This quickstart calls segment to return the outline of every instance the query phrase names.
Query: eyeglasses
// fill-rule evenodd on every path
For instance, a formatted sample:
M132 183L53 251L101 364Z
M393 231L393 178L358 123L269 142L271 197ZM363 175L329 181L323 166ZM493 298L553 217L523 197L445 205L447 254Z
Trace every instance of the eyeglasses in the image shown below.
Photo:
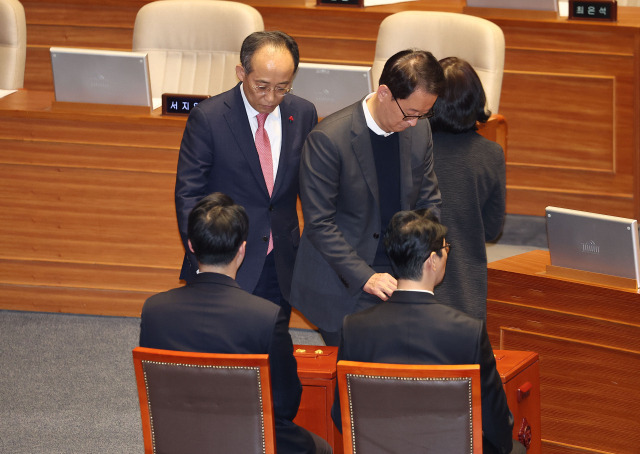
M424 261L428 260L432 253L435 252L436 252L438 256L441 256L442 255L438 252L443 249L449 254L449 253L451 249L452 245L451 243L447 243L445 242L444 246L434 251L428 251L424 259Z
M398 101L394 96L394 99L400 110L403 115L403 121L410 121L414 119L418 120L433 117L435 112L434 111L433 107L426 113L422 115L409 115L405 114Z
M263 86L250 86L259 96L264 96L273 91L277 96L283 97L291 92L292 88L275 87Z

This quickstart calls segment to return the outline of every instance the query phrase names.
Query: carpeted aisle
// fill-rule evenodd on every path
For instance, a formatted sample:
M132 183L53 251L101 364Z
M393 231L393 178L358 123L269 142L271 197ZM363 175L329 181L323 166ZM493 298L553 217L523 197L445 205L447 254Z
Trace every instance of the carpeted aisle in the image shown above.
M138 401L131 351L138 343L139 318L91 316L11 311L0 311L0 344L2 348L0 378L0 454L27 454L142 453L143 449ZM295 344L323 344L320 336L313 331L294 329L290 333Z
M0 454L29 454L142 453L143 449L138 402L131 352L138 342L139 318L90 316L12 311L0 311L0 343L2 351L0 373ZM495 260L536 248L546 248L546 235L544 218L510 215L506 219L503 236L495 243L487 246L489 261ZM322 339L315 331L291 329L294 344L322 345Z
M107 317L0 311L0 342L2 346L2 367L0 373L0 452L9 454L60 453L142 453L142 440L135 383L130 350L136 345L140 319L119 317Z

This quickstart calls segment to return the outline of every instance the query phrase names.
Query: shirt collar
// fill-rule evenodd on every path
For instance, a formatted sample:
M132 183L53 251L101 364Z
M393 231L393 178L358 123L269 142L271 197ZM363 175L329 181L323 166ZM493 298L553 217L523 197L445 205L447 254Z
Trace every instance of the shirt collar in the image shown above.
M397 289L393 292L403 292L401 291L410 292L418 292L427 293L433 295L434 295L434 292L432 291L420 289Z
M373 118L370 112L367 104L367 100L373 96L377 94L377 92L373 92L366 96L364 100L362 101L362 105L365 117L366 123L369 129L378 135L382 135L386 137L394 133L392 132L386 132L380 128Z

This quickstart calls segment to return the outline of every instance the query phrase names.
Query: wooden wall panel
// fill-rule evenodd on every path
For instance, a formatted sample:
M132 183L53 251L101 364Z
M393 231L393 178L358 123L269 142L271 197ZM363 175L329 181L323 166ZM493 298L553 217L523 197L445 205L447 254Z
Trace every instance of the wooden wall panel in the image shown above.
M0 165L0 172L5 176L0 184L0 190L7 200L3 203L4 221L0 226L1 249L4 256L104 263L149 264L179 268L182 257L176 246L177 229L173 192L174 174L156 174L139 171L90 170L74 168Z
M58 291L65 289L72 291L97 291L138 292L150 295L165 290L176 287L180 285L175 267L164 267L151 262L143 265L127 264L123 265L74 261L66 261L59 259L48 260L40 258L32 260L21 256L14 259L4 258L0 260L0 272L3 284L9 284L13 287L26 286L43 289L54 289ZM140 309L142 300L133 305L134 311Z
M614 90L615 79L611 77L587 77L574 75L509 72L504 76L503 91L510 94L518 90L518 102L527 105L526 109L517 110L512 97L507 96L502 108L506 112L511 111L510 122L526 122L530 127L526 129L519 128L510 135L510 141L514 149L510 156L510 164L535 166L539 168L558 167L599 172L613 172L616 168L614 149L615 105Z
M607 347L573 339L554 337L518 330L502 329L503 349L521 350L525 345L540 354L540 368L545 371L541 376L540 385L543 444L548 440L559 440L564 444L581 448L584 453L595 452L634 453L640 443L640 438L634 418L636 402L629 397L637 392L637 370L622 365L636 364L640 363L640 351L635 352Z
M505 73L500 112L509 120L511 141L507 165L507 211L516 214L543 215L545 206L554 205L628 217L640 217L640 164L640 11L636 8L620 7L618 23L570 21L505 10L479 9L465 11L491 20L504 30L506 42ZM317 7L312 0L243 0L262 13L266 29L282 29L298 40L303 61L369 65L373 60L379 23L388 15L399 11L418 10L463 12L465 3L461 0L416 1L366 8L327 6ZM127 50L131 48L132 31L136 13L149 0L110 0L103 2L72 0L53 1L24 0L28 25L28 45L25 84L26 89L51 90L52 84L48 47L54 45L107 48Z
M50 93L20 92L1 100L0 119L0 207L2 218L0 225L0 304L4 309L44 310L113 315L138 315L143 302L151 294L181 285L178 278L183 253L176 222L173 191L178 150L186 119L143 115L123 115L117 107L112 113L71 113L52 110Z
M74 313L97 315L139 317L143 302L155 292L110 291L103 289L95 289L60 287L34 286L24 286L0 282L0 308L10 310Z
M538 351L540 360L540 372L543 452L560 453L572 452L587 453L636 453L640 440L640 434L633 406L640 398L640 392L635 384L640 370L640 320L637 309L639 294L635 291L551 277L545 274L545 267L550 263L547 251L534 251L490 263L488 273L487 328L492 344L502 349Z
M572 52L564 48L564 41L559 49L509 49L503 85L501 112L508 119L510 128L510 153L507 165L508 187L508 213L544 215L544 206L553 204L565 207L634 218L639 208L633 203L637 198L634 180L635 164L638 151L635 143L638 126L628 123L634 119L634 99L636 70L634 58L624 55L605 55L594 52Z

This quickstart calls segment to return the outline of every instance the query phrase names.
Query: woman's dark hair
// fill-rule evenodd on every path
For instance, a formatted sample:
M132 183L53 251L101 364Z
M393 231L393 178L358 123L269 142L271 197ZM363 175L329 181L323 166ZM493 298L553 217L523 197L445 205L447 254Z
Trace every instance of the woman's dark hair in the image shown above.
M476 122L485 123L492 113L486 109L486 96L478 75L469 63L456 57L448 57L439 61L444 71L445 81L445 88L443 94L439 96L434 106L435 115L430 120L431 127L433 132L441 132L460 133L477 129Z

